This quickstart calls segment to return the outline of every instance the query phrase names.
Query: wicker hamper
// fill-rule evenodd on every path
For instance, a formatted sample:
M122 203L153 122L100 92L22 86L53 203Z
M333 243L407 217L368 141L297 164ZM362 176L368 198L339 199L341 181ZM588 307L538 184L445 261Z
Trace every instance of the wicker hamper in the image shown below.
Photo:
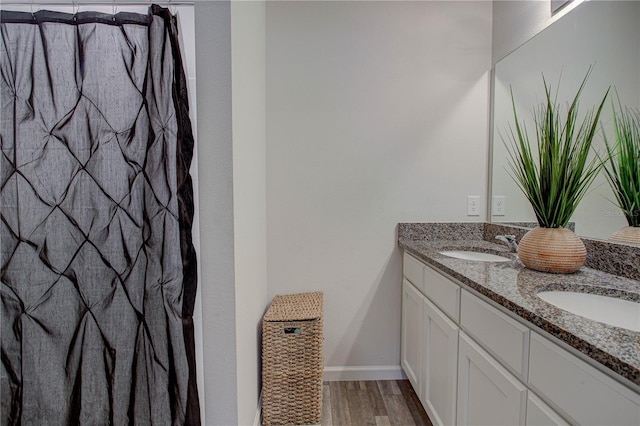
M315 292L276 296L262 319L262 421L264 425L296 425L319 424L321 420L322 395L323 355L322 345L323 341L323 292Z

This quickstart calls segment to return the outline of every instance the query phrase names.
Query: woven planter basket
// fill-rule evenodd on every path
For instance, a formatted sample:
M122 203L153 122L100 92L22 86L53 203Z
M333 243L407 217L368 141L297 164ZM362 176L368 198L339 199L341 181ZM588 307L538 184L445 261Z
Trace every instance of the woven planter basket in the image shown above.
M262 421L263 425L296 425L317 424L321 423L322 403L323 352L323 292L276 296L263 318L262 327Z
M628 244L633 244L640 245L640 227L627 226L614 233L610 238L611 241L627 243Z
M536 227L525 234L519 243L518 256L525 267L538 271L554 273L573 273L583 266L586 260L586 249L582 240L571 231L564 228L548 228Z

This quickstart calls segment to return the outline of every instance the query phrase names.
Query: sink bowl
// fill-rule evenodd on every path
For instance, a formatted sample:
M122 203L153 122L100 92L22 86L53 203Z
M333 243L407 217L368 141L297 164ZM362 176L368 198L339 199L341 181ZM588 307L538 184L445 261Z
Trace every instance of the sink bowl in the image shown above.
M537 296L549 303L559 308L580 316L593 320L615 326L631 330L636 332L640 332L640 303L596 294L565 291L544 291L537 293Z
M489 262L506 262L511 260L509 258L489 253L464 250L450 250L446 251L440 251L439 253L446 256L454 258L472 261Z

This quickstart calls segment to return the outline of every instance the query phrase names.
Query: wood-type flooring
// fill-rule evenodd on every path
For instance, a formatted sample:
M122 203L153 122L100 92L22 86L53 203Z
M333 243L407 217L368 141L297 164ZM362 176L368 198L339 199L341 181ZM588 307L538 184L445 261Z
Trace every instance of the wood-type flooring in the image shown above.
M408 380L390 380L388 381L359 381L323 382L323 389L322 426L368 426L388 425L399 426L433 426Z

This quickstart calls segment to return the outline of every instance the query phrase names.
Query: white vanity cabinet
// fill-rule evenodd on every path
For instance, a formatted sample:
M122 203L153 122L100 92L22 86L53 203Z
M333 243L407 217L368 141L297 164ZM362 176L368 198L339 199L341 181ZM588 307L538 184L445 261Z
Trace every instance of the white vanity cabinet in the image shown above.
M464 425L525 425L527 388L488 353L461 331L459 344L457 424Z
M527 370L529 350L529 338L530 332L529 328L490 305L486 302L463 289L461 297L461 315L460 324L468 333L472 337L523 382L527 381Z
M632 391L585 362L539 334L532 332L529 374L529 384L541 396L551 401L574 423L584 425L640 425L640 395Z
M413 387L418 394L421 385L422 368L423 316L423 304L424 296L406 279L403 280L402 301L402 323L401 346L401 365Z
M526 321L510 315L419 260L405 253L404 262L402 329L402 366L433 423L440 425L558 425L575 424L640 425L640 394L623 385L613 378L613 374L606 374L532 328Z
M529 426L568 426L569 424L557 413L532 392L529 391L527 401L527 408L525 425Z
M425 297L424 301L423 324L423 364L422 385L420 395L421 400L434 424L456 425L456 396L458 341L459 327L439 309Z
M403 280L402 301L402 331L401 364L409 380L434 424L454 425L456 420L457 364L459 327L446 313L431 300L423 295L424 287L434 288L435 301L449 311L451 315L458 315L460 287L407 254L405 256L404 265L409 267Z

